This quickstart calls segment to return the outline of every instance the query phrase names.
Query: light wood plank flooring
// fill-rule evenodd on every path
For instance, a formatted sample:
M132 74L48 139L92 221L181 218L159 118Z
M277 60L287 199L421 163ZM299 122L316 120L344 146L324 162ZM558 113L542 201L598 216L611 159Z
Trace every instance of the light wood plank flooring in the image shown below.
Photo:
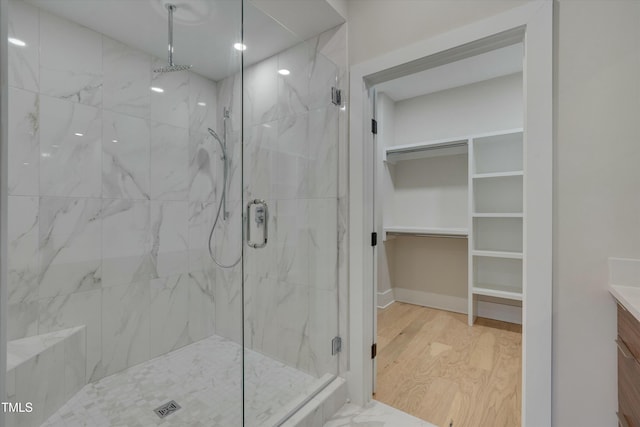
M377 391L373 398L384 403L442 427L448 427L453 420L453 427L520 427L521 407L521 326L503 322L479 318L473 327L468 327L466 315L397 302L386 308L378 310Z

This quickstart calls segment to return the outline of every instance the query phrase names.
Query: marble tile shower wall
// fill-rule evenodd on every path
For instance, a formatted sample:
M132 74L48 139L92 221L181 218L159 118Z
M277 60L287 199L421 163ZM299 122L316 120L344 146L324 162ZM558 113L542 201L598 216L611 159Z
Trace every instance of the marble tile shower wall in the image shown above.
M331 87L340 85L347 62L328 59L330 54L346 57L345 27L341 26L293 47L244 70L243 81L244 169L243 192L247 200L256 198L266 200L270 209L269 239L266 249L246 249L244 285L245 343L248 347L316 376L338 372L337 356L331 355L331 339L338 334L338 242L343 240L345 226L343 222L339 225L339 190L347 191L339 185L339 160L346 148L346 139L340 137L339 120L345 112L331 103ZM219 107L232 105L231 122L235 132L240 125L240 88L237 75L219 82ZM240 182L232 180L232 194L240 195ZM285 77L277 72L287 68L291 73ZM344 64L340 69L335 62Z
M86 324L87 354L87 379L91 381L214 334L216 286L224 287L232 278L218 281L211 262L204 259L212 208L219 191L215 184L219 178L217 144L206 136L206 127L215 125L218 116L216 83L191 72L155 74L151 71L164 61L20 1L10 1L10 34L26 42L26 47L10 46L9 173L9 340ZM163 88L165 93L150 92L151 85Z

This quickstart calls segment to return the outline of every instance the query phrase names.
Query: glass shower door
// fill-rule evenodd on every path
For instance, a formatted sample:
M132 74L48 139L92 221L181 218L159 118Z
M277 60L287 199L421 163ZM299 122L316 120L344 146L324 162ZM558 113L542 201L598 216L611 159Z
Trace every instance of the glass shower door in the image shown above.
M337 85L338 67L317 51L318 36L310 40L295 42L267 59L244 67L243 94L243 145L242 203L245 214L245 242L243 251L244 355L244 426L277 426L335 377L338 371L338 353L331 347L338 332L338 119L340 107L332 102L332 88ZM245 42L250 46L252 29L245 26Z

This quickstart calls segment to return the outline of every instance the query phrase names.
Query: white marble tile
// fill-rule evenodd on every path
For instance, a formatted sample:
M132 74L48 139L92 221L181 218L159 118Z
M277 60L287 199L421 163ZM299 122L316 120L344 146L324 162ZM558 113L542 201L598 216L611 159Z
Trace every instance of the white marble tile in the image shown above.
M331 341L334 337L339 336L338 321L339 312L338 307L338 294L337 289L328 290L313 288L309 288L309 324L307 334L309 338L310 346L315 357L309 360L309 372L319 377L325 374L337 375L339 367L338 364L339 355L332 355Z
M309 164L308 160L309 150L309 119L307 114L297 116L288 116L278 121L278 137L272 161L273 165L271 181L272 187L271 196L277 199L293 199L297 197L305 197L308 192L308 176Z
M6 376L5 379L6 393L7 397L10 401L15 401L15 370L11 369L13 370L7 370Z
M151 64L152 60L150 55L107 37L103 35L103 61L104 83L103 105L105 109L141 118L149 118L151 105Z
M102 289L102 358L98 372L102 372L102 376L109 375L145 361L149 359L150 322L149 315L150 299L149 282L145 281Z
M73 396L83 387L87 384L86 371L86 357L87 353L86 338L86 329L83 325L74 333L69 336L61 343L64 348L64 369L65 401Z
M213 268L208 270L189 273L188 278L188 330L189 340L193 342L209 337L214 333L215 313L215 290L216 272Z
M242 200L243 163L242 154L243 149L242 134L239 130L228 134L227 141L227 155L230 160L228 165L227 198L230 201L238 201ZM220 170L217 174L218 178L216 179L221 180L222 175Z
M101 113L99 109L41 95L40 104L40 187L41 195L50 196L79 197L101 197L101 124Z
M33 412L21 414L15 417L16 427L29 426L39 426L43 421L63 404L65 399L65 393L59 391L64 389L64 365L64 345L58 344L45 350L36 357L32 358L16 368L16 393L15 398L17 402L33 402Z
M40 261L40 281L39 298L46 298L99 288L101 284L101 236L102 232L101 215L101 201L97 199L62 198L41 197L40 202L39 229Z
M7 340L11 340L18 339L37 334L38 326L38 303L36 300L31 302L27 302L11 304L8 304L7 309Z
M324 32L318 36L317 47L317 51L320 53L333 63L342 71L346 69L348 65L347 44L347 26L345 23Z
M217 141L207 132L203 133L198 131L189 131L189 201L209 201L216 200L222 194L223 153ZM223 138L221 132L219 137Z
M324 427L353 427L357 426L396 427L436 427L434 425L379 402L375 400L363 408L353 404L347 404L340 409L331 420L326 423Z
M152 426L229 427L243 424L242 402L243 358L243 347L216 335L203 340L103 379L86 387L46 421L43 427L73 427L77 426L108 427L123 425L130 427L145 427ZM317 388L318 379L250 350L244 353L247 368L245 372L245 425L252 426L272 425L262 422L279 413ZM156 406L173 399L183 408L161 421L152 411ZM131 400L132 395L137 396L134 405Z
M162 89L163 92L151 91L151 101L150 118L154 121L186 129L189 127L189 78L192 73L188 71L178 71L180 72L158 73L152 72L151 87ZM157 68L167 66L166 59L154 59L152 62L152 70Z
M343 340L343 349L339 357L339 374L343 376L348 370L349 348L349 333L348 316L349 310L348 303L349 299L348 274L349 272L347 232L348 214L348 201L347 196L341 196L338 200L338 289L339 333Z
M278 259L278 271L277 276L279 281L300 284L308 284L308 276L310 255L309 248L311 236L309 222L308 202L304 200L297 200L277 200L277 227L276 235Z
M150 201L150 253L152 261L155 265L156 277L164 277L186 272L188 268L188 247L187 243L188 233L188 202L160 201Z
M249 67L243 71L243 105L244 125L247 126L271 122L278 117L278 113L277 109L278 105L278 58L274 56Z
M258 351L271 357L276 358L279 348L282 344L278 339L279 324L278 323L278 309L279 311L277 290L278 284L276 279L267 277L261 277L250 274L246 274L244 284L244 345L248 348Z
M152 122L151 129L150 174L150 193L151 199L162 200L187 200L189 187L188 178L189 163L188 130L165 124Z
M275 121L249 127L245 131L244 138L243 161L244 177L243 181L244 187L244 194L247 199L270 199L272 196L272 177L276 171L275 157L274 153L276 149L278 140L278 122Z
M333 198L327 199L312 199L307 201L309 217L308 220L310 232L309 245L309 265L308 269L309 275L308 283L315 288L323 289L336 290L338 281L338 267L337 263L338 251L338 221L337 200Z
M216 129L218 120L218 114L222 114L222 109L218 111L217 104L217 87L215 82L199 75L194 73L190 73L189 80L189 125L190 131L200 133L206 133L208 128Z
M7 261L8 265L7 278L7 298L8 304L15 304L23 302L32 302L38 299L39 268L38 232L39 222L38 218L39 212L39 202L38 197L8 196L8 246Z
M307 139L309 148L308 157L307 181L308 185L306 196L312 198L338 197L338 159L339 137L338 116L339 108L335 106L325 107L308 112L309 130Z
M102 215L103 219L102 238L102 284L107 287L143 281L157 277L156 272L149 253L150 219L150 202L146 201L116 200L104 200Z
M101 337L101 312L102 306L101 302L102 294L100 289L84 292L52 298L46 298L39 300L39 310L38 333L42 334L54 331L83 325L85 329L85 349L86 365L84 369L87 381L97 379L94 372L102 356Z
M232 132L241 129L243 112L242 109L242 81L240 73L238 72L229 76L222 80L217 82L217 116L216 129L222 129L223 116L223 112L225 108L229 109L228 131Z
M214 222L218 204L217 202L189 202L188 223L189 272L200 271L208 268L212 268L214 264L209 255L208 248L209 235Z
M37 8L23 1L11 0L9 4L8 37L17 39L27 44L24 46L18 46L9 42L8 78L9 86L36 92L39 90L39 78L40 74L39 53L39 45L40 41L39 32L39 13Z
M220 206L220 216L211 237L211 247L213 255L219 264L223 266L231 266L239 264L242 252L243 236L242 226L243 222L243 209L241 200L227 201L228 218L224 220L222 212L225 208ZM191 230L190 235L194 243L191 261L191 270L198 270L200 266L205 267L213 264L209 261L208 245L209 237L217 215L218 203L194 206L197 210L190 213ZM196 237L198 232L203 233Z
M188 331L189 319L189 313L188 300L190 280L187 274L182 274L158 279L150 280L150 357L156 357L181 347L190 343Z
M216 267L215 294L215 333L226 338L241 345L242 341L243 320L242 313L242 296L241 263L232 268L223 268Z
M289 69L290 75L278 75L278 105L281 117L296 114L331 105L331 88L337 84L337 66L322 55L317 53L317 38L314 38L315 43L301 43L283 52L278 55L278 69Z
M39 129L40 125L39 96L27 91L9 88L8 102L11 107L8 111L8 137L9 173L8 189L10 195L39 195L39 176L40 142Z
M148 121L130 116L104 111L103 115L102 146L102 195L106 198L149 199L150 130Z
M102 88L103 84L102 67L102 36L98 33L65 19L40 10L40 83L41 93L74 102L95 106L100 106L102 102Z

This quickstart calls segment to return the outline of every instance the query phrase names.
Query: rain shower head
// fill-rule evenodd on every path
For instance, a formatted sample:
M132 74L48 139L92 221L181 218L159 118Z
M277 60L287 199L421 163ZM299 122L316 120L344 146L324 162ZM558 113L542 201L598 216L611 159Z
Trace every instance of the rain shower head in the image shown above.
M174 64L173 59L173 53L174 49L173 42L173 16L174 12L177 8L177 6L173 4L166 4L166 8L168 9L168 65L160 68L154 69L154 72L159 73L165 73L170 72L183 71L191 69L193 65L184 65Z
M163 67L154 69L154 72L159 73L166 73L171 72L184 71L188 70L192 68L192 65L182 65L172 64L174 65L170 65Z

